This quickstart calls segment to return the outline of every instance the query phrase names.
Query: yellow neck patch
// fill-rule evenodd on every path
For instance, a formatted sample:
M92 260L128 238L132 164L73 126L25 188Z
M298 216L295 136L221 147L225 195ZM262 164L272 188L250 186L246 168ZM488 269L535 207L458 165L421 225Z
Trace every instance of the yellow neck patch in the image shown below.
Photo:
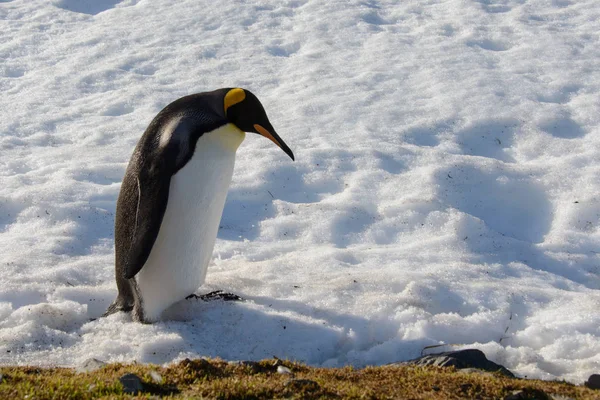
M242 102L245 98L246 96L244 90L240 88L236 88L229 90L229 92L225 95L224 102L224 110L226 114L228 109L228 108L238 103Z

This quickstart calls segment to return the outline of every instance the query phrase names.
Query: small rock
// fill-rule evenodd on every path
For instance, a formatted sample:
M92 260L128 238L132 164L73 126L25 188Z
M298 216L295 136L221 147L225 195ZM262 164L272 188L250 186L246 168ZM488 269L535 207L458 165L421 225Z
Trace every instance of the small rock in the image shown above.
M510 377L514 377L513 373L501 365L495 363L487 359L484 353L477 349L465 349L465 350L445 352L423 356L416 359L398 363L393 363L393 365L404 365L408 364L421 366L430 365L445 367L454 366L456 369L473 368L491 372L499 372L504 375Z
M153 370L149 373L154 383L158 384L162 384L163 380L162 376L156 371Z
M552 400L552 397L551 397L543 391L538 389L526 388L522 390L513 391L510 395L505 396L503 400Z
M282 374L292 374L292 371L288 368L284 366L280 365L277 368L277 373Z
M91 358L86 360L79 366L74 370L78 373L85 373L94 371L99 369L105 366L107 364L106 363L100 360L93 358Z
M598 374L592 374L585 383L585 386L591 389L600 389L600 375Z
M130 394L136 394L140 392L144 391L143 381L135 374L130 373L124 375L119 378L120 383L123 385L123 392Z
M525 395L523 391L517 390L518 391L514 391L510 394L506 396L505 396L503 400L522 400L526 399Z
M314 381L307 379L291 379L285 383L285 387L298 391L317 391L320 387L318 383Z
M470 383L464 383L466 384L461 384L460 387L461 391L465 392L469 390L473 385Z

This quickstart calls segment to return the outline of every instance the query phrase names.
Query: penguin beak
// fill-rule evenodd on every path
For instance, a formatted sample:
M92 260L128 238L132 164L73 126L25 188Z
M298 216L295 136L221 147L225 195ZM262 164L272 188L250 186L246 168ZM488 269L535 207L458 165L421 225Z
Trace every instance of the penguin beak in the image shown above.
M269 130L258 124L253 124L254 127L258 133L265 137L269 139L273 142L279 147L293 160L295 160L294 156L290 148L286 144L278 135L273 129Z

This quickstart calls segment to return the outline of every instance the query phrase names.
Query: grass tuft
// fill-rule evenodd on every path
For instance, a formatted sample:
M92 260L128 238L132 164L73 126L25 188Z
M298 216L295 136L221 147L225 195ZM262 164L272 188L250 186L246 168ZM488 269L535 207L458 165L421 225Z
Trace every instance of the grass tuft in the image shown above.
M499 399L519 390L524 391L525 398L541 398L542 393L576 399L600 399L600 392L563 382L515 379L496 374L460 373L453 368L402 366L386 366L357 369L349 367L334 369L314 368L290 361L274 360L264 360L259 362L229 363L218 359L208 360L204 359L192 360L187 359L167 367L145 364L111 364L90 373L78 373L66 368L10 367L0 367L3 378L0 384L0 399L90 399L105 397L117 399L160 397L178 399L193 398L238 399L262 399L281 398L304 399L422 399ZM136 374L143 382L145 391L134 396L124 393L118 378L128 373ZM292 375L277 373L277 365L283 365L292 371ZM161 375L163 381L156 383L152 378L152 370Z

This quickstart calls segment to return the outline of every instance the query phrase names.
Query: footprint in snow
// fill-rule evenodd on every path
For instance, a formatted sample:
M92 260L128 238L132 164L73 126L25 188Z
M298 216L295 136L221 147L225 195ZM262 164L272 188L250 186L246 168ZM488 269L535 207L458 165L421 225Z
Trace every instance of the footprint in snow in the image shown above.
M581 137L585 135L585 132L580 125L569 117L560 117L556 118L553 118L541 123L539 128L555 137L566 139L572 139Z
M55 6L69 11L92 15L96 15L110 9L114 8L121 3L125 6L132 6L137 4L138 0L121 1L123 0L59 0L54 3Z
M477 47L481 48L485 50L494 51L504 51L509 50L512 46L506 43L500 41L488 39L481 39L477 40L472 40L465 43L470 47Z

